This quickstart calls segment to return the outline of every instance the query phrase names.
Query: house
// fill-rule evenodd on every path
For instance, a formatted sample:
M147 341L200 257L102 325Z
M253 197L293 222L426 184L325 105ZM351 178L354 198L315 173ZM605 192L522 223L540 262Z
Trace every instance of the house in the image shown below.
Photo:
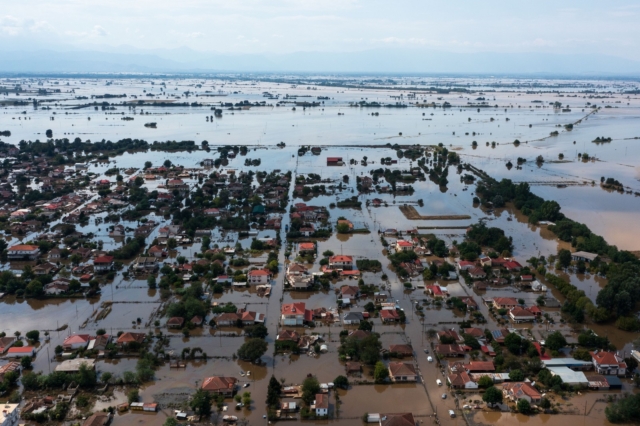
M236 313L223 313L215 317L215 322L217 326L236 326L238 321L241 317Z
M476 267L475 263L471 261L461 260L457 262L457 267L459 271L468 270L470 270Z
M518 301L514 298L508 297L499 297L493 299L493 304L496 309L511 309L519 305Z
M504 397L514 402L520 399L524 399L533 404L539 404L542 398L541 394L537 390L537 389L527 382L514 382L512 383L505 383L503 386L503 393Z
M388 367L390 379L394 382L415 382L417 379L417 375L415 367L413 364L400 362L390 362Z
M5 376L7 373L12 372L20 373L21 369L21 364L18 362L10 362L6 364L5 364L0 367L0 382L4 382Z
M70 281L68 279L60 278L50 283L45 285L44 288L45 294L50 295L58 295L67 292L69 288Z
M237 379L232 377L217 376L213 376L204 378L201 387L203 390L226 397L232 397L235 390Z
M248 276L248 283L251 285L260 285L269 284L272 275L270 271L262 269L253 270L249 271Z
M33 268L34 273L37 275L53 275L58 270L57 266L51 263L45 262L47 263L40 264Z
M166 324L168 329L169 328L176 328L180 329L183 327L184 323L184 318L180 317L172 317L168 319Z
M343 158L341 157L327 157L327 166L339 166L343 165Z
M110 237L124 237L125 235L125 228L123 225L119 224L117 225L115 225L113 231L112 230L109 234Z
M148 253L149 255L157 258L161 258L165 256L167 256L167 254L162 248L157 245L155 245L150 248L149 247Z
M347 374L356 374L361 373L362 369L362 364L359 362L352 361L348 361L345 363L345 367Z
M150 257L140 256L134 261L133 266L134 270L139 271L155 271L159 269L158 260L154 257Z
M511 272L518 272L522 269L522 265L519 262L512 260L504 263L503 266L506 269Z
M506 329L498 329L500 330L495 330L491 331L492 337L495 342L500 344L504 343L504 338L511 333Z
M468 310L477 310L478 308L477 302L471 297L461 297L460 299L466 306Z
M106 347L111 341L112 340L110 335L105 334L103 335L99 335L92 339L90 339L89 344L86 349L93 350L97 350L102 351L106 349Z
M473 268L468 271L470 278L478 280L485 279L487 275L483 269L478 267Z
M304 325L304 321L307 320L307 316L312 317L312 315L307 315L306 306L304 302L297 302L295 303L283 304L281 310L281 324L287 326L297 326ZM308 320L313 320L311 318Z
M315 413L316 417L323 416L328 416L329 402L329 395L320 393L321 394L316 394L314 403Z
M622 357L616 353L607 351L595 351L590 353L592 357L592 362L596 371L600 374L621 376L626 375L627 365L623 357Z
M100 272L112 270L114 266L114 256L99 256L95 258L93 262L94 266L94 272Z
M464 365L466 371L470 373L491 372L495 372L495 366L493 361L470 361L469 363Z
M0 338L0 355L2 355L8 351L13 345L16 341L16 337L11 337L8 336Z
M478 389L478 384L472 380L468 373L463 371L463 372L447 375L447 381L452 389Z
M353 270L353 257L344 255L334 255L329 258L329 269L334 270Z
M220 216L221 213L219 209L215 208L204 209L204 214L207 216L211 216L216 217Z
M144 342L146 338L146 333L125 332L119 336L116 342L118 346L123 346L128 345L132 343L138 343L140 344Z
M7 250L7 258L10 260L33 260L37 259L40 253L39 247L36 245L30 245L23 244L11 246Z
M86 334L73 334L65 339L62 345L63 349L67 351L71 350L75 350L83 348L86 348L88 344L90 339L90 335Z
M355 324L355 325L359 324L364 320L364 316L362 312L347 312L343 317L343 324L346 325L351 325Z
M6 403L1 405L2 411L0 411L0 426L17 426L20 418L20 413L19 404L12 404Z
M378 423L379 421L379 426L416 426L416 421L411 413L386 413L384 414L379 414L377 418Z
M311 242L303 242L298 245L298 250L301 255L306 254L315 254L316 252L316 247L315 243Z
M287 275L299 276L302 275L306 274L308 270L307 269L304 265L297 263L290 263L287 267Z
M111 419L111 414L103 412L93 414L85 420L82 424L82 426L104 426L108 425Z
M452 339L454 342L461 343L465 340L453 329L449 330L445 330L437 332L437 333L439 340L448 339Z
M313 285L314 281L314 277L310 275L287 275L287 281L289 285L298 290L305 290L309 288Z
M397 252L404 252L413 251L413 245L411 242L404 240L397 240L395 246L396 253Z
M475 327L471 327L473 328L464 328L463 330L463 334L467 334L477 339L480 339L485 337L484 331L482 329Z
M512 321L516 323L534 321L536 317L533 313L531 313L528 309L520 307L521 306L516 306L510 310L508 314Z
M340 288L340 298L343 299L357 299L360 295L358 286L353 286L345 285Z
M283 330L277 335L276 340L279 341L289 341L298 342L300 339L300 335L296 331L290 330Z
M446 357L456 357L465 355L465 349L461 346L457 344L439 344L435 345L434 352L439 355Z
M29 356L31 357L35 356L36 348L32 346L24 346L22 347L10 347L6 352L8 358L21 358L25 356Z
M243 325L253 325L257 323L264 323L265 318L264 314L251 311L245 311L240 314L240 319Z
M411 345L405 344L395 344L389 346L389 352L399 357L412 357L413 355L413 350Z
M599 256L596 254L583 251L578 251L571 254L572 258L572 260L577 261L592 262Z
M433 297L443 297L446 295L445 294L442 288L438 285L430 285L425 288L427 293Z
M399 315L395 309L384 309L380 311L379 310L380 317L383 323L387 323L396 322L400 320L400 316Z

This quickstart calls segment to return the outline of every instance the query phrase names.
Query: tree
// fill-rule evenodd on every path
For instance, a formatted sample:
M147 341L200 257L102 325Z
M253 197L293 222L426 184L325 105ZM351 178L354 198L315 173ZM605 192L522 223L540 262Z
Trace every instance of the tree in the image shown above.
M56 355L60 355L64 352L64 348L60 345L57 345L54 351Z
M20 363L23 369L27 369L31 368L32 362L31 357L27 356L25 356L21 358Z
M567 345L567 342L565 338L559 331L556 331L547 336L545 344L550 350L555 350L555 351L559 350Z
M344 389L348 389L349 385L348 379L345 375L340 375L335 378L333 382L336 387Z
M558 253L557 259L559 264L562 268L566 268L570 266L572 258L571 253L570 251L565 249L561 249Z
M338 233L342 234L346 234L350 233L350 229L348 224L344 223L339 223L336 228Z
M478 381L478 386L481 388L488 388L492 386L493 386L493 379L489 376L482 376Z
M525 376L524 377L524 373L521 370L517 369L513 370L512 369L509 373L509 377L511 381L518 382L523 381Z
M148 169L152 167L152 162L150 161L146 161L143 168Z
M139 400L139 393L138 389L131 389L127 394L128 401L129 403L138 402Z
M52 130L51 129L47 129L45 133L47 138L52 138L53 136Z
M487 388L483 394L482 399L488 404L492 406L497 403L502 402L503 398L502 392L494 386L490 386L492 387Z
M172 417L167 417L167 418L163 424L163 426L178 426L178 423L176 419Z
M319 382L315 377L311 376L306 378L303 382L302 387L302 399L307 405L311 405L312 401L315 399L315 395L320 391L320 386Z
M190 402L190 407L200 418L205 417L209 417L211 413L211 407L213 400L213 396L209 392L202 389L198 389L194 395Z
M524 399L519 399L517 403L517 408L518 412L522 414L527 415L531 413L531 406L528 400Z
M268 335L268 331L267 327L263 324L258 324L254 325L248 326L244 328L245 335L255 338L259 338L263 339Z
M380 361L379 361L375 364L374 373L374 379L376 383L382 383L388 378L389 374L387 367Z
M253 361L259 359L266 351L268 347L267 342L262 339L258 338L250 338L238 349L237 354L240 359Z
M551 403L549 399L545 397L543 398L542 398L540 403L540 407L544 409L548 409L551 408Z
M39 376L35 374L32 372L28 372L22 374L21 382L25 390L37 390L39 386L38 379Z
M26 333L27 340L28 339L32 341L38 341L39 339L39 331L35 330L32 330Z
M157 285L156 282L156 278L154 275L150 275L147 279L147 283L149 288L151 289L155 289Z
M274 408L278 407L280 400L280 394L282 390L282 386L278 380L272 375L269 382L267 394L267 400L266 402L268 406Z
M107 382L108 384L112 377L112 373L108 372L105 372L101 374L101 382L106 384Z

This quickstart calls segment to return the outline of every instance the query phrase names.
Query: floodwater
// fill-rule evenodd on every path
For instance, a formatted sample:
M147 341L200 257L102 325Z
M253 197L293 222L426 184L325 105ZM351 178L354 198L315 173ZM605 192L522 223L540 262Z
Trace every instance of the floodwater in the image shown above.
M412 343L415 353L414 362L421 376L417 384L357 385L339 393L340 405L331 393L332 424L360 424L363 413L412 411L424 424L437 412L441 424L463 424L462 416L451 419L445 414L455 406L452 398L442 399L443 387L436 386L436 378L444 378L436 363L430 363L422 349L430 346L423 330L442 329L469 316L453 310L427 305L422 323L411 307L428 297L421 291L405 292L402 283L390 270L378 232L391 228L406 230L420 227L419 234L434 234L447 242L464 240L465 227L482 219L514 238L514 256L522 263L532 256L549 255L566 246L544 227L532 225L511 206L489 212L473 205L474 185L463 184L452 167L446 190L428 180L414 182L414 195L357 194L355 178L381 166L381 158L397 156L386 144L444 145L459 154L463 160L495 177L530 182L536 194L559 202L564 213L623 249L639 250L640 228L632 227L640 201L636 196L600 189L600 176L616 178L632 192L640 191L640 145L637 141L640 118L640 98L620 92L637 88L634 82L558 81L521 82L485 80L464 80L476 93L472 95L419 93L415 100L408 95L415 90L388 90L365 85L357 89L306 84L208 79L0 79L0 86L11 87L20 84L28 93L0 95L0 130L12 132L1 140L17 145L22 140L46 139L45 130L52 129L54 137L97 141L136 138L152 141L181 140L208 141L212 151L126 153L102 163L91 163L89 170L99 178L116 179L103 174L112 167L140 169L145 160L157 166L168 159L187 168L198 168L202 159L217 158L216 145L249 145L245 158L262 159L259 167L246 167L241 155L221 169L292 172L296 175L316 173L336 187L346 174L349 182L343 190L327 188L327 193L307 200L290 197L292 203L327 206L332 224L341 215L370 234L337 235L317 241L318 254L326 250L381 261L382 272L363 274L364 282L384 287L406 312L407 325L384 325L376 318L373 330L381 334L382 347L397 343ZM114 335L119 331L162 332L170 337L168 351L178 355L186 348L200 347L210 358L206 361L188 359L186 369L158 368L156 380L141 387L142 400L184 404L203 378L212 375L232 375L252 394L251 409L235 411L229 399L230 412L251 424L262 424L267 382L272 375L288 384L299 384L309 373L328 383L345 372L337 356L341 322L298 331L322 336L330 351L318 356L273 354L281 304L304 301L308 308L337 307L337 289L356 280L341 279L327 291L283 291L283 272L276 277L270 298L259 297L254 289L232 289L212 298L217 303L230 303L266 314L269 347L262 367L231 359L244 340L240 329L202 327L186 338L178 331L167 331L156 312L163 304L158 291L148 289L145 279L124 278L121 273L102 286L100 295L91 299L22 300L9 295L0 302L0 330L10 333L34 329L49 330L51 340L40 344L33 370L47 373L57 362L49 360L54 348L72 333L94 333L99 327ZM554 425L568 420L588 424L604 424L603 404L596 404L588 417L575 415L525 417L507 413L476 412L472 422L481 424L540 423ZM450 102L453 108L353 108L348 103L362 100L390 103ZM160 414L117 414L114 425L142 424L161 425L172 410L164 407ZM108 236L107 224L94 221L107 213L93 215L88 225L77 227L83 232L93 232L108 251L123 243ZM490 328L496 327L479 295L462 283L441 281L453 295L474 297ZM413 204L421 215L469 215L467 220L409 220L398 209L403 203ZM593 298L606 282L598 277L569 274L565 277ZM214 118L211 108L221 102L266 101L268 106L225 112L222 118ZM97 371L117 374L135 370L135 358L98 361ZM73 107L94 101L92 95L126 94L127 98L107 99L117 109L109 111ZM204 103L206 107L121 106L119 102L144 100ZM211 244L249 247L252 239L215 231ZM635 336L606 326L592 326L598 334L607 335L621 349ZM488 290L487 295L523 298L530 305L540 295L508 288ZM321 95L325 104L307 109L263 97L263 92L281 95L279 100L313 101ZM165 262L175 262L177 255L193 259L200 250L199 242L178 247ZM331 208L331 203L358 195L363 209ZM150 243L169 219L152 213L147 217L159 224L146 240ZM297 155L300 145L324 147L321 155ZM325 167L327 156L343 156L345 167ZM547 311L557 319L555 328L570 336L570 327L560 323L557 309ZM402 157L390 169L406 170L416 164ZM518 156L528 159L521 169L505 167L508 160L515 164ZM548 103L570 104L571 113L552 108ZM612 137L612 142L598 145L590 142L598 136ZM476 109L479 96L495 107ZM259 230L259 238L275 237L275 230ZM365 200L382 199L382 207L365 206ZM587 153L597 161L582 162L577 153ZM351 310L360 311L368 300L362 298ZM536 324L533 334L553 331ZM28 99L29 106L14 106L12 101ZM155 190L161 181L146 181L145 186ZM110 306L110 313L97 321L98 313ZM588 102L603 107L592 115ZM37 89L61 90L57 93L38 94ZM196 177L183 179L192 187L198 184ZM312 272L320 271L318 259L309 267ZM452 82L424 80L439 87ZM534 163L538 154L546 159L540 167ZM15 240L26 242L36 234L29 234ZM122 222L125 227L136 228L138 222ZM285 263L283 250L279 254L281 271ZM147 122L157 122L157 129L144 127ZM32 108L31 99L38 99L39 109ZM557 127L574 122L573 130ZM565 162L551 162L563 153ZM18 269L19 265L4 264L3 268ZM399 87L413 85L399 79ZM251 376L240 376L240 371L251 371ZM286 214L281 227L290 223ZM551 291L546 296L562 298ZM368 165L359 164L366 155ZM362 378L370 378L367 368Z

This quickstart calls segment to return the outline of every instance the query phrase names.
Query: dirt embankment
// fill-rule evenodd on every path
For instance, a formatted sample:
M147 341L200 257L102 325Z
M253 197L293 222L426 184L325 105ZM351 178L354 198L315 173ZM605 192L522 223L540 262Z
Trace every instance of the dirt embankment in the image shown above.
M468 215L434 215L424 216L419 214L416 209L412 206L406 205L398 206L407 219L412 220L467 220L472 218Z

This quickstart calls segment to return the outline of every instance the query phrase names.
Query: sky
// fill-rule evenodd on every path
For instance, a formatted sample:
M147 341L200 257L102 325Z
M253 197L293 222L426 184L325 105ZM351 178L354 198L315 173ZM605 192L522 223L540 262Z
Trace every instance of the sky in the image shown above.
M0 44L3 50L84 49L124 52L143 50L148 51L187 48L201 52L279 54L298 52L352 52L383 48L429 49L456 53L475 52L520 53L527 52L593 54L604 54L640 61L640 2L636 0L581 1L543 0L534 1L462 0L453 1L407 0L178 0L4 0L0 9Z

